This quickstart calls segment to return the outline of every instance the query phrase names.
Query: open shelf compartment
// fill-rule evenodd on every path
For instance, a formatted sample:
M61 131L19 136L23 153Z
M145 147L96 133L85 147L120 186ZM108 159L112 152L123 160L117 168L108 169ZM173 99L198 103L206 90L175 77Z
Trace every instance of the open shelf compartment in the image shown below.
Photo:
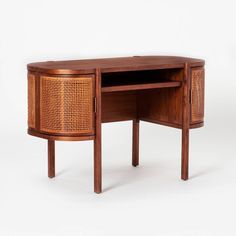
M162 88L181 87L181 82L179 79L180 69L164 69L162 70L155 70L139 71L108 73L102 74L102 92L110 92L123 91L140 90L151 89Z

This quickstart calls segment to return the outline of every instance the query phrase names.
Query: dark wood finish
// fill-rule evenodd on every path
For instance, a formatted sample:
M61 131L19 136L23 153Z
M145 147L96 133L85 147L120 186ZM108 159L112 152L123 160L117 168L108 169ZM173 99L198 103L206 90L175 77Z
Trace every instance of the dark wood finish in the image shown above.
M135 167L139 165L139 120L133 120L133 131L132 129L133 133L132 140L133 141L132 144L132 165Z
M191 124L190 125L190 129L193 129L200 128L204 126L204 122L199 122L201 123Z
M188 174L189 154L189 134L190 114L190 100L189 102L190 94L190 69L188 63L185 63L184 73L183 90L183 98L182 102L183 108L182 117L183 115L182 121L183 119L182 128L182 153L181 172L181 177L183 180L187 180L188 178Z
M48 140L48 177L51 178L55 177L55 141Z
M141 120L144 121L157 124L170 127L175 128L182 129L182 125L180 125L172 123L160 121L158 121L146 118L142 118ZM202 123L190 124L190 128L192 129L199 128L204 126L204 122L200 122Z
M102 92L109 92L124 91L141 90L151 89L160 88L177 87L179 87L181 84L181 82L159 82L161 83L157 83L141 84L128 85L116 86L104 87L102 88Z
M101 73L100 69L96 69L96 116L96 124L95 122L96 130L96 134L94 142L94 192L99 193L103 192L102 191L102 171L101 148L102 148L101 145L101 122L101 105L102 107L101 100Z
M132 141L132 165L135 166L139 165L139 126L140 120L176 128L182 129L182 147L181 170L181 179L188 180L189 151L189 128L195 128L202 127L204 123L204 60L180 57L160 56L134 56L136 57L112 58L70 61L48 62L32 63L28 65L28 72L30 76L29 83L29 123L28 134L38 137L48 139L48 176L51 178L55 176L55 140L68 141L73 141L94 140L94 190L97 194L102 192L102 138L101 129L102 123L109 122L133 120ZM42 102L42 90L43 84L41 79L46 77L53 80L58 80L58 83L74 83L77 78L92 78L93 82L93 92L92 99L87 99L88 96L83 97L83 93L79 97L76 91L83 89L78 85L75 90L68 89L65 91L65 86L60 86L61 97L56 93L44 97ZM46 101L46 107L51 107L45 110L44 114L55 112L56 108L60 110L59 115L53 114L54 118L47 129L41 129L42 103ZM77 115L85 117L77 122L78 127L85 125L89 118L94 123L88 127L89 132L82 132L76 128L69 132L68 124L73 120L77 120ZM59 130L53 129L55 120L60 124ZM94 109L87 112L83 108L87 101L88 107ZM82 103L80 111L78 110L76 98ZM56 106L49 106L47 102L51 104L52 100ZM88 84L83 88L86 93L88 88ZM72 96L68 99L67 100L67 96Z
M181 126L182 122L182 94L183 86L179 87L173 88L154 89L150 91L147 90L139 92L139 112L138 116L140 120L152 120L163 124L166 123L172 124L172 127ZM182 69L178 70L173 70L169 71L167 70L165 75L169 81L178 82L182 83L184 74Z
M44 133L40 133L34 130L29 128L27 133L33 136L50 140L55 141L82 141L93 140L95 139L95 135L90 136L92 135L70 136L53 135L49 134L51 135Z
M127 91L129 92L124 92L106 93L102 93L102 121L103 123L108 122L120 121L131 120L136 119L137 113L136 99L136 95L135 91L130 91L132 92Z
M172 68L184 68L184 63L188 62L191 67L202 66L204 65L204 61L199 59L187 58L183 57L163 56L137 56L133 57L110 58L98 59L81 60L61 61L53 61L34 63L28 64L28 70L33 72L37 72L49 74L57 74L61 75L66 74L86 74L95 73L96 68L100 68L101 73L115 72L122 71L133 71L144 70Z

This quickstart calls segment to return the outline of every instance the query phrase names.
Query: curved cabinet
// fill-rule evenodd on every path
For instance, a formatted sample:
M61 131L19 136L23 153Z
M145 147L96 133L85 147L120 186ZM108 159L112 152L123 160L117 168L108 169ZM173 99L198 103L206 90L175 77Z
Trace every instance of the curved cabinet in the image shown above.
M30 73L28 76L28 125L30 129L43 134L65 136L77 136L94 135L94 89L94 75L72 76L69 77L63 76L35 75Z

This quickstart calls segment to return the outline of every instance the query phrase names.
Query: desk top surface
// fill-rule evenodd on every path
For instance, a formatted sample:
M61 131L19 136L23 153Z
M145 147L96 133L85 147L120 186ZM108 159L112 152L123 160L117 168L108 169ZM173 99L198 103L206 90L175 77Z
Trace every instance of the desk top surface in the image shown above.
M28 70L33 72L37 72L57 75L60 74L65 74L69 75L76 74L86 74L95 73L95 69L100 69L102 73L125 71L145 70L158 69L183 68L185 63L188 63L191 67L202 66L204 65L204 60L191 58L170 56L136 56L132 57L107 58L99 59L76 60L60 61L54 61L40 62L32 63L28 64Z

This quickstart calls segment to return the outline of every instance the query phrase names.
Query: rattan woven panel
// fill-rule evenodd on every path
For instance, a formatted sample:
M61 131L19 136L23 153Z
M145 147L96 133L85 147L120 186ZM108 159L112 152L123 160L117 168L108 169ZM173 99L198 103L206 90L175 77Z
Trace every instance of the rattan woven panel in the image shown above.
M191 78L191 90L192 94L191 95L192 99L191 110L191 122L193 123L202 122L204 117L204 68L200 67L202 68L196 68L192 69Z
M55 77L41 76L40 81L40 130L46 132L52 133L67 134L89 134L93 133L94 126L93 121L93 78L85 77L70 78L60 77Z
M31 128L35 128L35 75L31 74L28 74L28 126Z

